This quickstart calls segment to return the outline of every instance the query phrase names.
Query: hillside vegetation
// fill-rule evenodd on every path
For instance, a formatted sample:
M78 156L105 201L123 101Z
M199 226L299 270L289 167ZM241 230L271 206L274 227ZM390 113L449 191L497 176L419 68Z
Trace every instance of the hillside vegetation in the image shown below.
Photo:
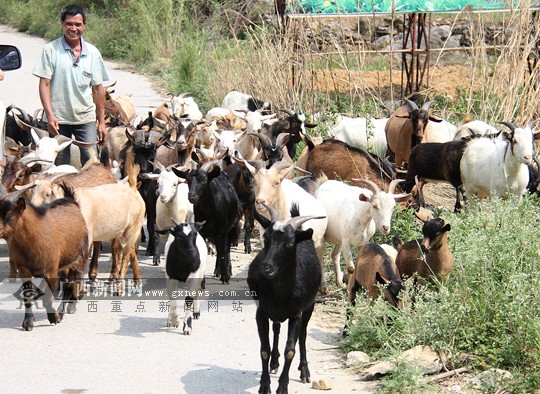
M225 94L233 88L273 102L276 108L300 108L310 115L318 113L321 123L336 113L385 115L382 104L397 97L380 97L376 86L369 86L353 77L370 60L362 54L343 51L338 55L323 57L313 51L301 22L292 22L284 36L271 17L273 3L260 1L204 0L193 2L177 0L84 0L78 2L89 9L86 38L100 49L106 58L130 62L142 71L158 79L167 91L191 93L205 110L220 103ZM453 226L448 238L456 261L449 282L417 294L413 308L397 311L381 300L373 304L358 302L355 311L355 323L343 345L345 350L356 349L364 351L377 359L391 359L400 352L419 344L428 345L446 357L446 366L450 369L465 365L481 370L495 367L511 371L515 379L503 383L506 390L512 392L534 392L540 390L540 245L538 234L540 211L538 198L527 196L522 202L493 200L479 207L473 203L464 214L441 213ZM469 17L478 37L462 63L470 66L470 74L462 76L461 95L456 99L428 90L421 92L422 97L436 100L433 108L443 110L448 118L455 121L467 113L487 121L504 120L522 123L540 114L539 68L530 73L527 65L538 37L538 24L531 23L531 13L518 11L505 16L505 24L510 29L503 51L488 50L481 43L483 18L498 18L496 14ZM59 9L69 2L54 0L4 1L0 22L10 24L21 31L51 39L61 35ZM349 92L318 91L313 77L318 69L342 69L345 81L350 81ZM377 237L376 242L390 242L393 235L409 240L419 236L420 228L409 211L395 214L392 233L387 237ZM419 372L406 373L398 369L385 385L387 392L418 392L423 387L417 378Z

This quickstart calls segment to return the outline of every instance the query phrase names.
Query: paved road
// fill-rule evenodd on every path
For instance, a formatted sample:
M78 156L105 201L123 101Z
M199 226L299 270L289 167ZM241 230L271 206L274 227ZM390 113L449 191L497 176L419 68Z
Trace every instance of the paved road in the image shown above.
M108 299L87 297L81 301L76 314L67 316L56 326L50 325L42 308L35 310L36 324L33 332L22 332L23 309L14 295L21 283L9 283L6 279L8 272L7 248L2 240L0 247L0 337L4 346L0 356L0 377L2 392L93 393L115 392L120 393L257 393L260 376L259 343L255 321L256 304L243 294L247 288L244 280L251 257L236 250L232 253L234 280L230 286L223 286L212 277L214 258L209 258L207 273L208 288L212 293L211 299L203 300L201 318L195 322L192 336L184 336L180 329L166 328L165 298L145 291L158 287L154 281L165 277L163 265L155 267L142 250L139 254L144 281L142 296ZM360 382L354 372L342 368L342 358L336 350L342 318L338 315L326 313L323 304L317 304L314 316L308 330L308 358L313 379L331 379L336 393L367 392L372 386ZM22 52L24 66L21 70L6 73L5 81L0 83L0 94L6 103L20 106L31 113L40 106L37 90L37 78L31 76L31 70L44 41L18 33L4 26L0 26L0 43L16 44ZM143 115L164 101L153 89L146 78L122 70L115 64L107 62L113 80L118 80L118 93L132 93L139 113ZM291 373L290 393L314 392L309 385L300 384L295 361ZM100 260L100 278L105 279L110 267L110 255L106 249ZM277 389L277 375L272 379L272 389ZM281 342L282 349L285 341L283 328Z

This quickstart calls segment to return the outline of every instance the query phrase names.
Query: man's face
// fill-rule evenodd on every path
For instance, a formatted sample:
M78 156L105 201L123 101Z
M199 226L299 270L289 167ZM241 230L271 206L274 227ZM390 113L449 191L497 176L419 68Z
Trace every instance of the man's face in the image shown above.
M62 23L64 35L68 42L74 42L79 41L85 29L85 23L83 22L83 18L81 14L78 14L74 16L66 16L65 20Z

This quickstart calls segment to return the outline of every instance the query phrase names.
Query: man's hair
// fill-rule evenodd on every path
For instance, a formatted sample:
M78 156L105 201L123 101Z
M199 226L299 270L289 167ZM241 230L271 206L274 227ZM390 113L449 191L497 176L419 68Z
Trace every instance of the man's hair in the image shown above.
M67 16L75 16L79 14L81 14L84 23L86 24L86 12L84 7L77 5L71 4L73 5L68 5L61 9L61 21L64 22Z

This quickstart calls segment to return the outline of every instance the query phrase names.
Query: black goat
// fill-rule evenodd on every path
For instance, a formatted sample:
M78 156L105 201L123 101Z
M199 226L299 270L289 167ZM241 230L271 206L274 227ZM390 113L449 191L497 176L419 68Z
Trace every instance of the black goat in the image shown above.
M262 376L260 382L259 393L270 393L270 380L269 369L277 370L279 363L278 342L281 322L289 319L289 328L285 350L285 364L279 379L278 393L288 393L289 371L295 352L296 343L299 338L300 345L300 378L303 383L310 382L310 374L306 354L306 346L307 326L312 314L321 279L322 273L312 238L313 229L303 230L299 228L305 221L318 218L311 216L297 216L284 223L277 222L278 213L271 207L265 205L271 216L270 221L255 211L255 217L264 228L264 247L250 264L247 281L252 294L258 303L256 318L261 345ZM269 320L272 320L274 337L272 349L269 340Z
M444 181L450 183L456 190L455 212L461 209L461 195L463 198L463 190L460 167L460 163L465 145L467 141L461 140L443 143L423 143L416 146L412 149L409 160L406 177L401 186L403 190L409 193L415 185L417 177L418 182L416 198L421 207L425 205L422 191L423 185L429 181Z
M301 141L306 133L305 128L313 128L317 126L315 124L307 123L305 120L305 114L301 113L297 113L290 109L281 109L280 111L287 113L288 116L284 119L279 120L269 125L263 124L261 132L275 141L280 133L289 133L290 137L286 145L290 158L294 160L296 153L296 144Z
M156 183L151 179L146 178L144 174L153 172L154 168L151 163L155 160L156 154L158 147L166 143L168 138L162 136L159 132L153 131L135 130L132 135L126 130L126 135L128 140L120 152L120 158L122 162L122 175L126 177L126 172L124 168L124 164L126 156L128 150L132 150L134 155L135 164L140 165L139 179L141 183L139 191L145 202L147 222L148 242L146 252L147 256L157 256L157 261L154 257L154 265L159 265L159 255L155 250L158 236L155 231L157 192ZM144 238L144 231L141 231L141 237Z
M275 163L285 158L286 159L292 162L292 160L289 156L287 150L284 150L290 138L291 134L287 133L283 133L279 134L276 138L269 138L266 134L258 133L248 133L248 135L252 135L258 137L260 141L262 150L261 150L259 159L266 162L266 168L268 169Z
M226 174L222 172L216 161L212 161L202 165L198 170L194 162L191 170L180 170L173 167L173 172L179 177L187 180L189 189L188 198L193 205L195 222L205 222L200 232L202 236L216 246L217 252L216 267L214 273L220 276L222 283L228 283L232 274L232 268L230 258L230 246L237 243L240 231L239 222L241 215L241 204L230 180Z

